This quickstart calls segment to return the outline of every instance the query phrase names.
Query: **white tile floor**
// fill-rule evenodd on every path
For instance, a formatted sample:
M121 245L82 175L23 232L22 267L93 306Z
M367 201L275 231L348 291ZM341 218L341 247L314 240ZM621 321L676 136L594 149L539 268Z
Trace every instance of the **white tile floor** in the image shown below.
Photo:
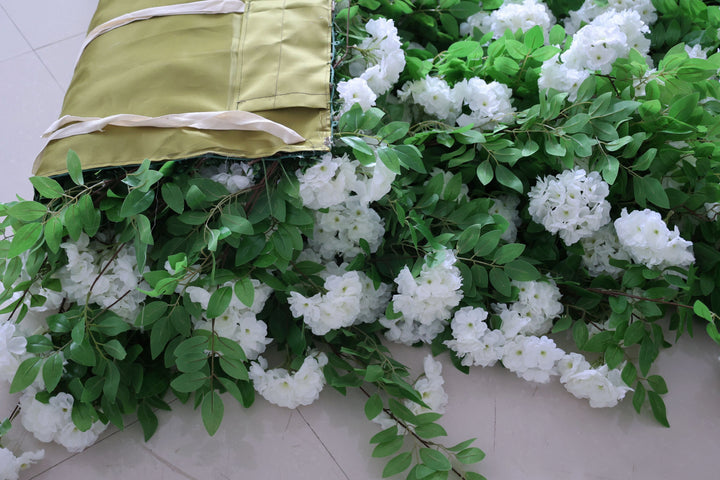
M697 339L683 338L678 346L660 354L656 370L665 376L671 392L666 396L671 429L660 428L647 413L636 415L628 399L615 409L595 409L569 395L559 384L531 385L501 368L478 369L465 376L443 360L450 403L443 423L449 433L448 444L473 436L488 455L477 469L491 480L719 479L716 457L720 449L720 415L716 404L720 394L720 349L698 329ZM363 418L363 396L353 392L345 398L328 389L314 405L293 411L273 407L261 399L248 411L226 400L226 418L214 438L207 437L197 412L176 403L173 413L161 412L158 434L145 444L137 423L122 431L108 430L97 444L80 454L69 454L59 447L39 444L18 425L5 440L8 447L20 450L45 447L47 459L22 473L21 478L50 480L107 478L166 479L333 479L362 480L380 478L384 462L370 458L369 438L379 430ZM0 153L4 166L0 172L0 201L11 201L17 193L27 198L32 195L27 179L33 159L43 145L39 134L56 119L84 31L96 4L96 0L0 0ZM393 346L398 358L419 370L425 351ZM0 418L9 414L16 400L0 390Z

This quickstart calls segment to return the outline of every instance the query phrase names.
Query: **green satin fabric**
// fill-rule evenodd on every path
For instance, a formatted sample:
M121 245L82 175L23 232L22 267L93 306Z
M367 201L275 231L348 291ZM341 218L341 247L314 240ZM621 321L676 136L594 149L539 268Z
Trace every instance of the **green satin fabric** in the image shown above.
M69 148L77 152L85 169L137 165L147 158L152 161L175 160L210 153L242 158L260 158L283 152L327 151L330 134L331 9L330 0L247 0L244 13L237 14L168 16L139 21L119 27L93 40L83 52L66 95L61 115L104 117L117 114L133 114L153 117L176 113L236 110L253 112L297 131L307 141L289 146L268 133L245 131L203 131L189 128L107 127L102 131L51 141L36 159L33 174L48 176L66 173L66 156ZM120 15L145 8L186 2L166 0L101 0L89 29Z

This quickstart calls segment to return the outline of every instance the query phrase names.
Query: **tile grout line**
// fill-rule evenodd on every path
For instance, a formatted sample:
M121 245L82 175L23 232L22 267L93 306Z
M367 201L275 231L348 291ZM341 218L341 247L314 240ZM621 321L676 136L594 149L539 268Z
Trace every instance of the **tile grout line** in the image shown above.
M305 418L300 409L301 408L297 408L296 410L306 424L310 429L314 435L320 442L323 447L328 454L341 471L346 479L350 480L347 474L332 453L328 448L312 426Z
M28 50L20 53L7 59L15 58L19 56L30 52L31 51L35 51L29 41L20 28L15 22L8 12L2 4L0 4L0 9L4 13L15 28L22 38L26 43Z

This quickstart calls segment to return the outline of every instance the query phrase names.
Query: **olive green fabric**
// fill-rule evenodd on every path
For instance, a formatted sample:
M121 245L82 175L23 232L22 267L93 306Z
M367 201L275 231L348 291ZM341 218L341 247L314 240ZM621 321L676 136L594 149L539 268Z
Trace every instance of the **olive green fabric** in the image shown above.
M242 158L260 158L283 152L326 151L330 135L331 11L330 0L247 0L244 13L212 15L187 15L160 17L134 22L101 35L90 43L81 56L65 98L61 114L85 117L105 117L118 114L132 114L154 117L170 114L235 110L252 112L291 128L305 138L305 142L289 145L266 132L200 130L189 128L107 127L101 131L51 141L36 159L33 173L47 176L65 173L66 156L69 148L77 152L85 169L135 165L147 158L152 161L175 160L210 153ZM101 0L89 29L123 14L146 8L189 2L162 0Z

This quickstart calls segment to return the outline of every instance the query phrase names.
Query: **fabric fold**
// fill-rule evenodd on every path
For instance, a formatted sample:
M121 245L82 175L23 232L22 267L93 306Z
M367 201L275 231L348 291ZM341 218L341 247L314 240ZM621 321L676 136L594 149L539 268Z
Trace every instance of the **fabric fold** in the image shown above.
M170 114L157 117L152 117L130 114L118 114L102 118L98 117L81 117L69 115L65 115L51 125L43 135L50 141L93 132L100 131L107 126L135 127L178 128L192 128L200 130L237 130L266 132L280 139L286 144L290 145L303 142L305 138L293 130L279 123L267 119L254 113L242 111L224 111L222 112L194 112L178 114Z
M89 32L80 49L79 55L81 55L85 48L96 38L114 29L131 23L136 21L145 20L155 17L178 15L243 13L245 8L245 3L240 0L200 0L202 1L155 7L139 10L122 15L99 25Z

